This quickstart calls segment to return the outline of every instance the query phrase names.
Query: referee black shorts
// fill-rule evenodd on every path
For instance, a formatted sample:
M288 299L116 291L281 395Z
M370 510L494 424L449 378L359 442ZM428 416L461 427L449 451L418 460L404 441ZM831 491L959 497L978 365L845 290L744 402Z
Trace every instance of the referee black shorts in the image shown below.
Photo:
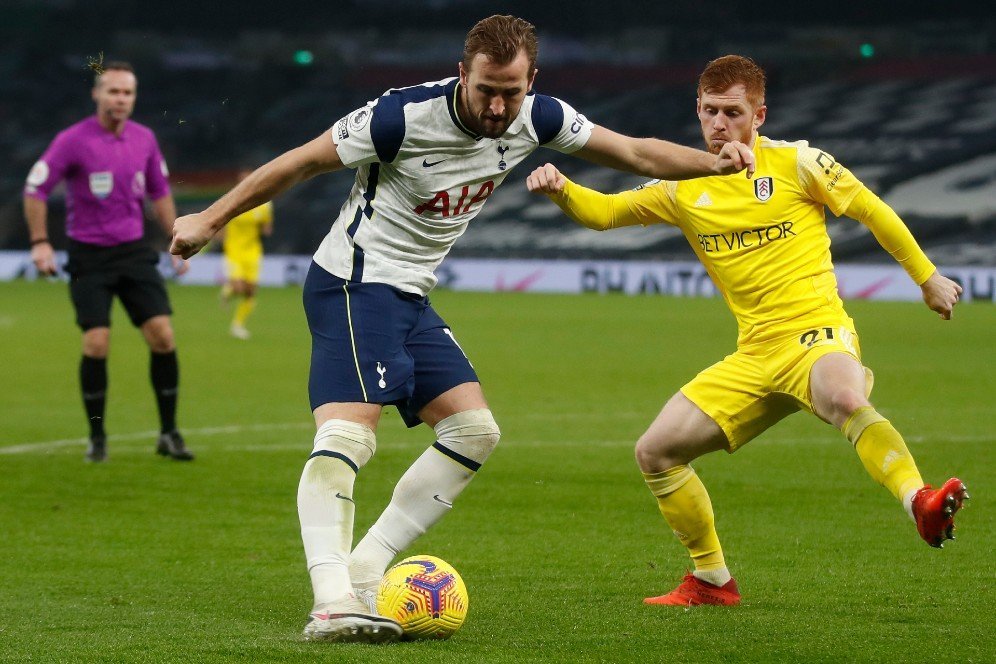
M112 301L115 295L119 297L134 326L138 327L154 316L172 314L164 280L157 268L159 254L141 240L108 247L97 246L70 240L66 270L70 276L70 294L76 313L77 324L84 331L98 327L109 327Z

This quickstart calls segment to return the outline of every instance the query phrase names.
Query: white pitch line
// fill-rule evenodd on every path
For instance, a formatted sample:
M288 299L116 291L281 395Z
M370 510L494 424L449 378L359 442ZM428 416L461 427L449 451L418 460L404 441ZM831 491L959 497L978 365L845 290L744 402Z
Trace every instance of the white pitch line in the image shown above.
M182 433L189 435L216 435L256 431L277 430L314 427L313 423L278 423L247 425L226 425L193 429L183 428ZM15 454L44 449L54 449L62 447L84 445L89 441L86 437L73 438L6 445L0 445L0 454ZM583 413L529 413L519 419L534 420L590 419L596 417L605 417L601 414ZM151 437L158 437L159 431L150 430L126 434L112 434L108 436L108 442L115 442L145 439ZM643 415L638 413L616 413L612 417L621 418L637 417Z
M199 437L238 434L247 432L276 431L314 428L310 422L231 425L184 429L185 435ZM627 447L635 444L635 439L526 439L507 436L503 440L503 447L542 446ZM74 438L0 446L0 455L43 453L63 448L82 446L88 442L88 438ZM797 446L817 444L828 445L847 442L842 436L830 436L824 435L789 439L767 440L761 439L754 444ZM955 443L993 442L995 437L986 435L939 436L907 436L906 441L915 444L940 441ZM285 443L220 446L218 451L233 450L251 450L270 451L296 449L307 449L308 441L302 439L301 443ZM151 430L135 433L110 435L107 440L112 443L131 441L154 441L160 432ZM117 450L144 449L137 446L114 446ZM389 439L392 434L386 433L384 438Z
M298 451L306 457L312 450L312 440L303 437L299 440L290 442L282 440L280 442L251 444L229 443L206 445L204 440L198 439L192 447L194 452L199 455L203 452L208 450L212 453L247 452L275 452ZM149 441L140 443L134 441L121 444L109 445L108 450L111 457L126 456L140 456L151 455L154 448ZM66 447L55 450L50 449L42 450L28 450L22 454L36 453L41 454L75 454L80 451L74 447L70 448Z
M184 429L182 433L192 436L209 436L242 433L246 432L314 428L313 424L309 422L299 422L297 423L282 423L247 425L232 425ZM75 438L48 441L41 441L0 447L0 455L8 455L48 451L65 447L86 445L88 438ZM155 440L160 432L156 430L124 434L113 434L108 436L108 442L116 442L142 440Z

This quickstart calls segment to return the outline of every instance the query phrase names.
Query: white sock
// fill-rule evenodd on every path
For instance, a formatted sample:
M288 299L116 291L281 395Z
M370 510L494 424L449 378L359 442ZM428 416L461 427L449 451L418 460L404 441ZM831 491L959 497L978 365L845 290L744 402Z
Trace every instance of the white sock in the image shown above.
M304 467L298 491L298 509L307 564L313 587L315 606L338 599L352 590L348 568L355 507L352 501L353 487L357 470L373 455L373 432L365 426L341 420L331 420L323 425L316 436L315 451Z
M732 577L727 567L708 570L696 570L692 573L696 578L716 586L721 587L727 583Z
M919 489L912 489L904 496L902 500L902 504L906 512L912 521L913 520L915 523L915 517L913 512L912 503L913 498Z
M395 556L405 549L452 508L452 501L473 478L473 472L451 460L433 448L428 448L406 472L396 486L391 502L353 551L350 558L350 575L355 586L362 588L373 588L378 585L385 571Z
M424 452L403 475L395 488L391 502L351 554L349 571L354 585L359 588L375 588L393 559L450 510L453 502L474 476L477 470L498 443L500 433L489 410L480 409L458 413L442 420L435 427L438 442Z

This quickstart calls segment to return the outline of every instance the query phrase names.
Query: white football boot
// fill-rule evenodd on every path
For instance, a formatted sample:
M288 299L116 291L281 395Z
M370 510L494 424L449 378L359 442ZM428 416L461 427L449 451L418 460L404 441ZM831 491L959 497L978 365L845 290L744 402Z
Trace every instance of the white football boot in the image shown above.
M233 323L230 327L230 334L235 338L242 340L248 340L251 338L251 334L249 330L244 326L239 324Z
M353 594L368 607L369 613L379 616L380 615L377 609L377 592L376 588L369 589L353 586Z
M305 640L370 643L381 643L397 641L402 636L402 628L397 622L377 615L371 611L368 605L350 593L337 600L317 606L311 611L303 632Z

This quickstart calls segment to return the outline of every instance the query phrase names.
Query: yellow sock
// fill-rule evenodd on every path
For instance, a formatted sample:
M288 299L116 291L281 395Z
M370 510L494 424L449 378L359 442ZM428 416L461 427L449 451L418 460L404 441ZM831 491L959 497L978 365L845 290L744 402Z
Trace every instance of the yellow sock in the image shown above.
M256 303L255 298L246 298L239 303L234 313L233 324L243 326L251 313L255 307Z
M915 463L902 437L890 422L869 406L857 409L843 425L842 430L846 437L854 444L856 452L871 477L884 486L901 502L907 494L922 487L923 482Z
M659 473L644 474L645 481L658 502L661 513L679 540L688 550L696 569L701 571L725 569L726 565L714 524L714 515L711 501L704 485L690 466L681 465Z

